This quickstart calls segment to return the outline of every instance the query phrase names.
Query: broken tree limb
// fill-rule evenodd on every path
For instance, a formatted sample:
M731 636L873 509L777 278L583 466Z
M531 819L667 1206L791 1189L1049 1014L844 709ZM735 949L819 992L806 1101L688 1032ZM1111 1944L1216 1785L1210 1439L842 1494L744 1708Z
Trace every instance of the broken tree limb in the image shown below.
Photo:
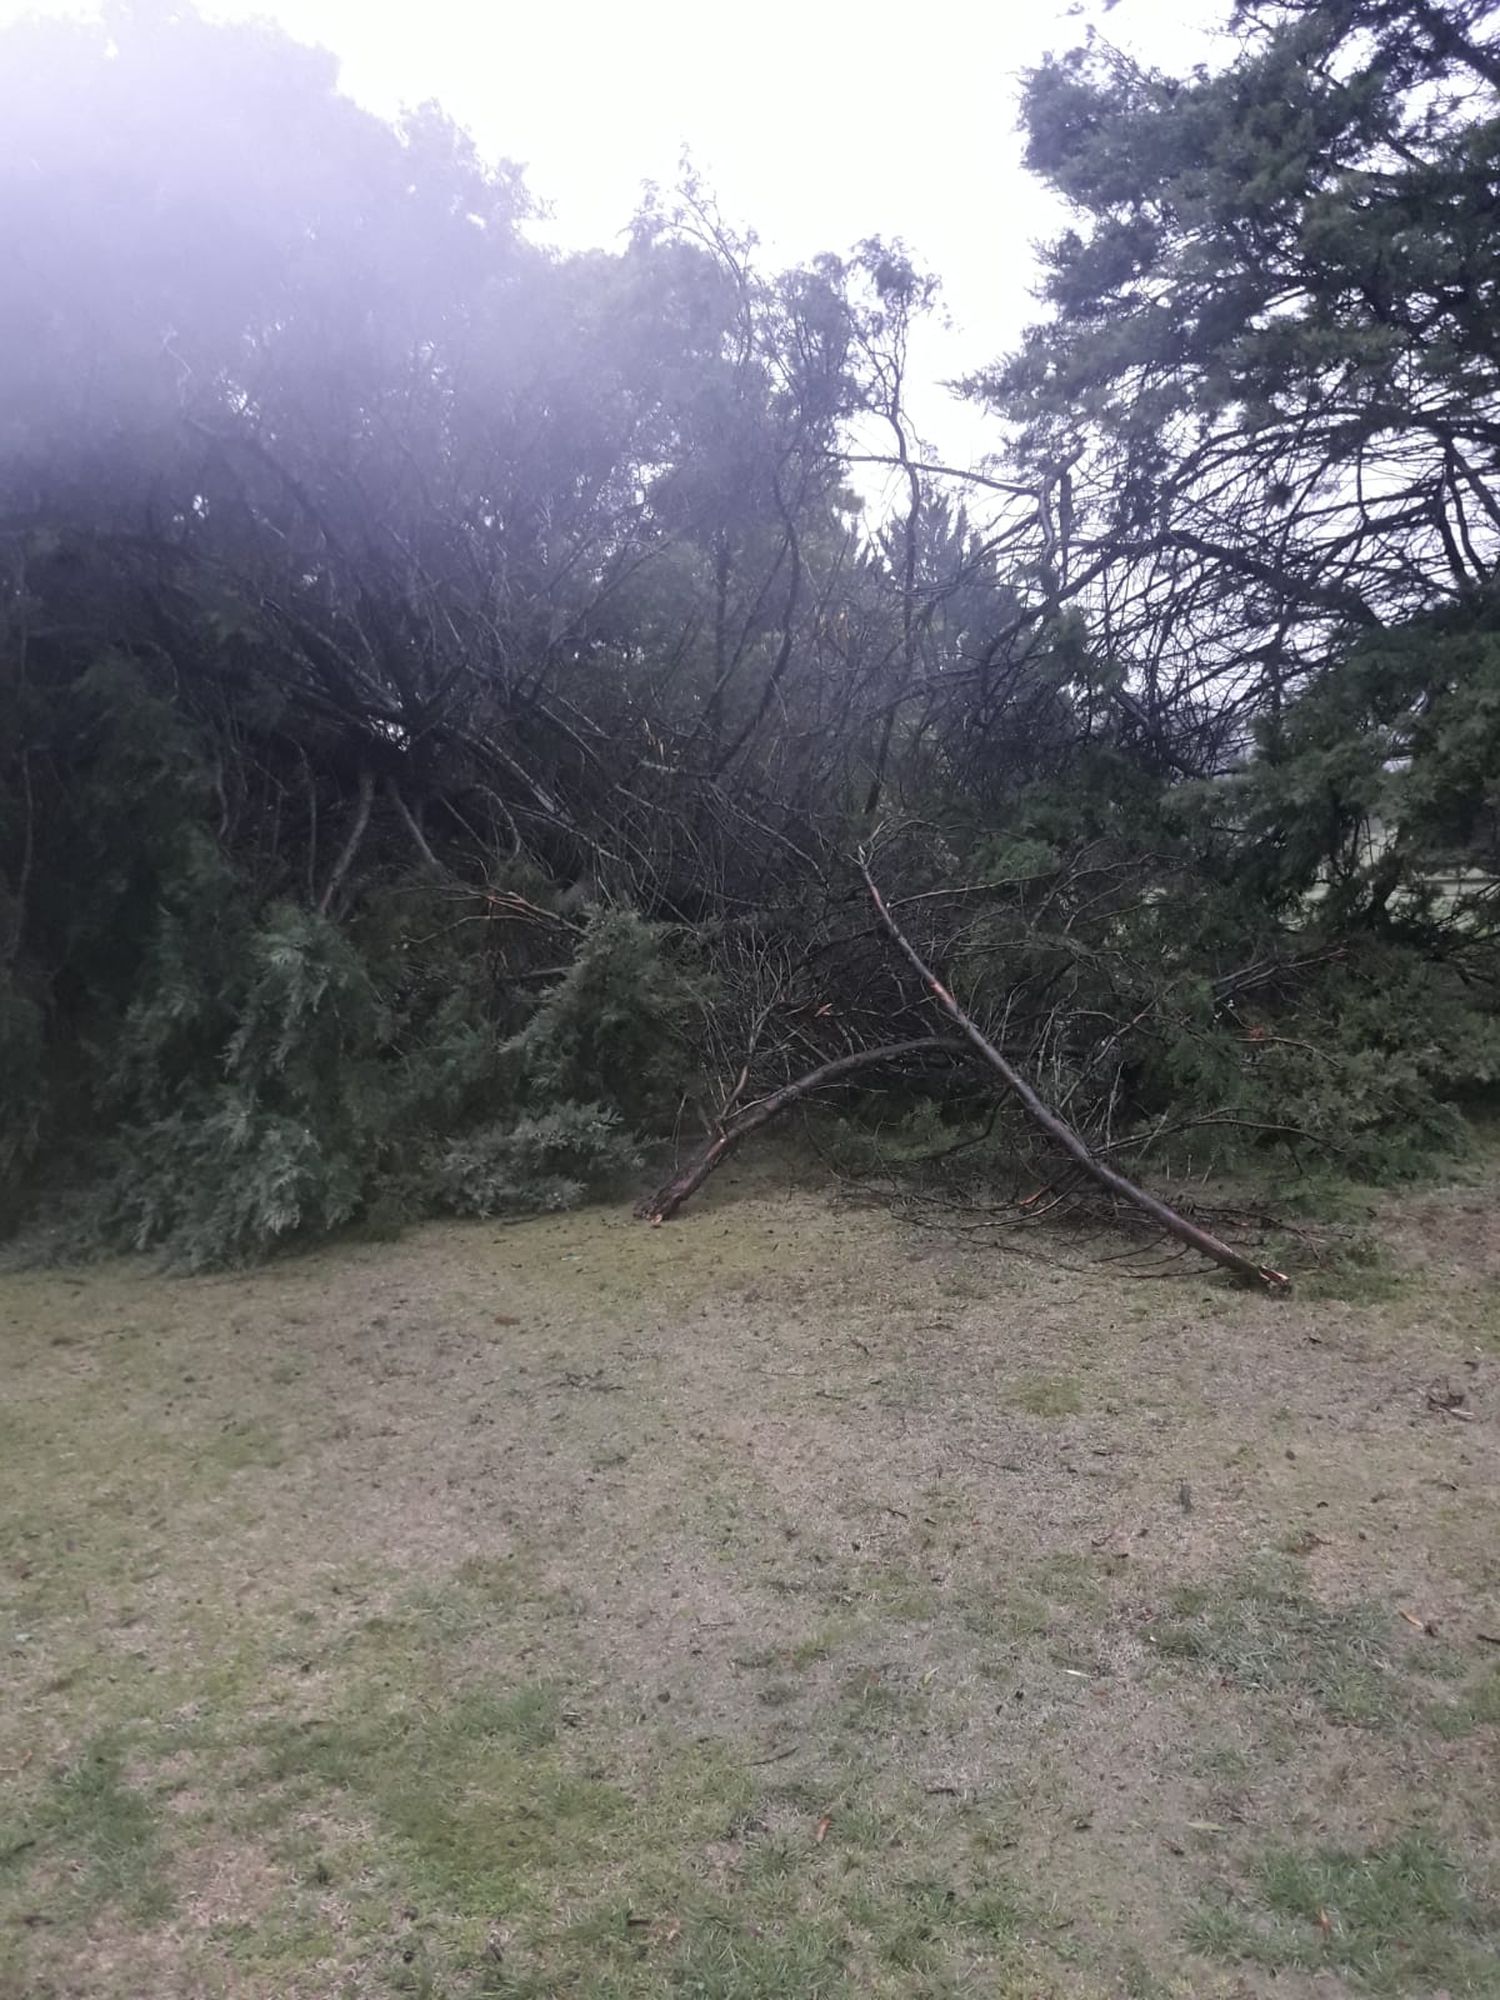
M368 767L362 767L359 774L357 804L354 819L347 839L334 864L317 906L320 916L329 914L344 880L357 856L370 820L374 788L374 774Z
M830 1061L778 1088L729 1119L700 1151L656 1192L638 1204L637 1214L655 1225L669 1220L743 1140L801 1099L862 1069L921 1053L967 1054L963 1043L947 1036L928 1036L858 1051Z
M1080 1134L1064 1119L1050 1109L968 1015L919 954L891 914L862 854L856 862L884 933L906 959L943 1012L983 1061L998 1075L1033 1123L1092 1179L1112 1195L1135 1206L1176 1239L1265 1290L1279 1292L1289 1289L1290 1280L1283 1273L1264 1267L1183 1216L1097 1157Z

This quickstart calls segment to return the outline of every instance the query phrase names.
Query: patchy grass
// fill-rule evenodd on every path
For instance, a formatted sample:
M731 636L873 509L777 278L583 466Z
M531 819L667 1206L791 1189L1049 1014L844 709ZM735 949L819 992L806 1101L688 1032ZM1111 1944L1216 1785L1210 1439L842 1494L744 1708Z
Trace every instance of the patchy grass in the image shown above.
M618 1828L626 1802L617 1787L576 1774L549 1751L552 1741L551 1704L543 1690L527 1689L501 1700L471 1691L431 1708L362 1710L333 1721L282 1721L264 1728L249 1782L274 1787L279 1808L290 1814L348 1808L353 1816L368 1815L405 1856L402 1877L418 1899L439 1896L457 1915L504 1916L526 1905L535 1876L588 1866Z
M1393 1210L1390 1292L1287 1303L974 1257L808 1194L741 1183L667 1231L600 1211L503 1229L442 1227L229 1279L163 1280L132 1265L0 1278L8 1401L0 1416L0 1996L18 2000L323 2000L341 1994L594 2000L1229 1999L1267 1992L1476 1994L1494 1934L1500 1674L1478 1634L1500 1629L1490 1478L1496 1398L1483 1336L1500 1246L1493 1203L1465 1188ZM1425 1395L1434 1379L1463 1387L1462 1419Z
M1281 1268L1297 1269L1299 1294L1311 1303L1332 1300L1355 1305L1381 1304L1400 1299L1415 1275L1394 1258L1385 1242L1369 1229L1348 1228L1304 1234L1296 1238L1282 1238L1270 1247Z
M1011 1408L1039 1418L1062 1418L1079 1414L1084 1409L1084 1392L1082 1382L1073 1376L1034 1375L1025 1378L1012 1389L1008 1400Z
M1405 1719L1412 1688L1398 1661L1390 1611L1370 1601L1331 1606L1309 1595L1299 1575L1284 1562L1265 1557L1226 1578L1181 1587L1172 1594L1167 1614L1147 1635L1160 1658L1190 1663L1250 1692L1306 1696L1333 1721L1372 1727L1396 1727Z
M1461 1738L1483 1729L1500 1729L1500 1667L1495 1667L1476 1677L1449 1701L1431 1705L1427 1718L1431 1727L1445 1738Z
M1458 1861L1423 1833L1412 1831L1383 1847L1365 1850L1271 1848L1256 1861L1249 1897L1203 1909L1192 1924L1193 1942L1208 1955L1252 1962L1276 1971L1330 1972L1348 1977L1373 1993L1395 1995L1445 1991L1452 1996L1493 1994L1500 1955L1500 1906L1477 1896Z
M144 1794L127 1779L122 1741L114 1733L90 1740L75 1758L52 1773L30 1807L8 1824L0 1821L0 1879L13 1893L43 1871L56 1882L47 1899L61 1907L71 1921L84 1924L106 1907L133 1923L148 1925L166 1917L171 1900L158 1837L158 1816ZM25 1927L31 1912L10 1908L11 1920Z

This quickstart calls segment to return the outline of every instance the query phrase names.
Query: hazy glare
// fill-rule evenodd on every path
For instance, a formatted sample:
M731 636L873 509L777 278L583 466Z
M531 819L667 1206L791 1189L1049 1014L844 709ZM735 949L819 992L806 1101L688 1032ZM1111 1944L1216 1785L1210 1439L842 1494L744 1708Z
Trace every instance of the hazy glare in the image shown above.
M1037 0L1033 6L948 0L901 12L828 5L826 0L767 0L752 10L711 10L692 0L645 0L630 8L588 0L557 6L430 0L419 6L332 0L204 0L208 18L269 18L337 55L344 89L383 115L434 98L490 151L523 161L533 193L551 207L545 233L568 248L611 243L630 219L643 181L671 182L686 149L732 220L758 231L770 262L793 261L875 234L898 236L941 278L947 325L920 329L914 414L945 455L967 461L992 440L937 384L995 357L1031 316L1032 243L1056 224L1056 210L1022 168L1015 104L1020 73L1046 51L1076 41L1086 18L1099 18L1112 38L1177 67L1204 54L1206 36L1181 26L1183 12L1209 25L1224 11L1210 0L1167 9L1157 0L1124 0L1105 15L1099 1ZM83 0L0 0L0 23L27 14L97 15Z

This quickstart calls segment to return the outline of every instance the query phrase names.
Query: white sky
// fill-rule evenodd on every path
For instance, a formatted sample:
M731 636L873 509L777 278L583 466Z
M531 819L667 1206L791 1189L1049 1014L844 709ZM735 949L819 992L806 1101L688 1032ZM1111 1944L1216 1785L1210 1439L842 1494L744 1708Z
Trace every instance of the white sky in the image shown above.
M432 97L474 134L485 152L522 161L534 194L554 207L550 236L565 245L611 244L629 220L644 179L672 182L685 146L731 223L754 226L772 266L847 247L868 233L899 237L941 280L948 327L930 333L915 356L920 424L945 455L963 464L993 443L976 420L948 400L937 382L997 357L1031 316L1032 244L1059 220L1021 166L1015 102L1019 73L1048 49L1069 47L1084 26L1070 0L873 0L859 6L792 0L728 7L705 0L529 0L201 0L208 16L270 18L340 57L343 88L384 115ZM1210 25L1227 9L1214 0L1123 0L1104 17L1101 0L1085 0L1110 37L1176 69L1207 53L1202 33L1182 27L1183 18ZM0 0L0 24L22 14L97 13L87 0Z

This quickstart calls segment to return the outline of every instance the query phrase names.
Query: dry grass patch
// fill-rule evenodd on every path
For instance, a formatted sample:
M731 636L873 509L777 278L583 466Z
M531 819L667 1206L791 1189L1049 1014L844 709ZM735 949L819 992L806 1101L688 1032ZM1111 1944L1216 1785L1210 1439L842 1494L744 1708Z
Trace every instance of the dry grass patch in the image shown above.
M1469 1188L1430 1194L1423 1229L1393 1210L1393 1285L1274 1304L1208 1280L1160 1285L973 1255L807 1193L748 1181L659 1232L601 1212L509 1228L447 1227L308 1257L242 1278L167 1281L134 1267L0 1278L0 1326L10 1390L0 1464L0 1647L12 1696L0 1718L0 1990L7 2000L327 2000L327 1995L682 2000L1001 1995L1101 2000L1471 1992L1494 1925L1499 1680L1480 1633L1500 1630L1492 1477L1496 1401L1483 1310L1497 1247ZM1373 1915L1394 1897L1406 1959ZM1427 1396L1434 1379L1462 1388L1462 1406Z

